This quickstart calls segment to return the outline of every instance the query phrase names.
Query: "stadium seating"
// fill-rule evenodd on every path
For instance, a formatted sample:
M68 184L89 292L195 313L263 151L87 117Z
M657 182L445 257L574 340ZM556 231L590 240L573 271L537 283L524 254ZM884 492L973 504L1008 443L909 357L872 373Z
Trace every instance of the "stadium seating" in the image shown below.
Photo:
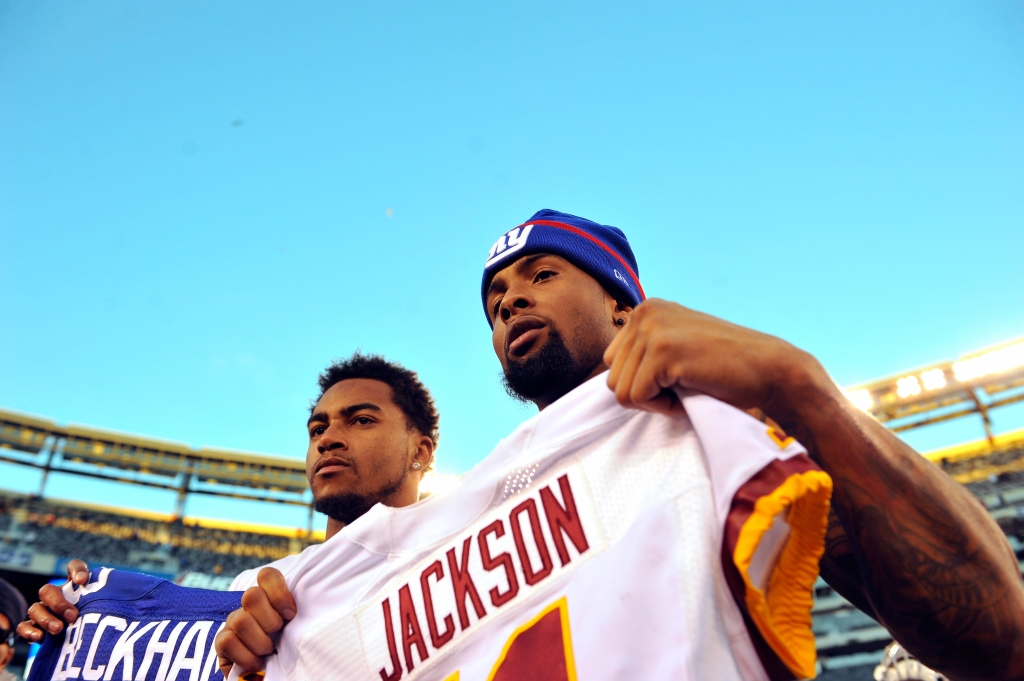
M940 450L926 455L979 498L1002 528L1024 572L1024 429L994 437L991 441L985 440ZM814 624L822 681L849 681L869 679L885 648L892 639L887 630L856 608L820 579L815 587Z
M295 552L310 543L304 532L297 530L290 536L258 532L223 528L231 523L218 523L221 527L203 526L202 521L176 520L156 514L135 514L90 508L82 504L64 503L0 491L0 535L5 545L61 558L82 558L93 564L122 566L174 577L187 572L232 576L246 569L267 563Z

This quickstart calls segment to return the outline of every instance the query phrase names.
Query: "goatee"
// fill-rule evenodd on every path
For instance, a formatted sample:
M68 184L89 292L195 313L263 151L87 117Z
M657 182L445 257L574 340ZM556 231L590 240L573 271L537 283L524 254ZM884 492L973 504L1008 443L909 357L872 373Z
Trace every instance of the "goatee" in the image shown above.
M353 493L340 493L329 497L313 498L313 509L344 525L349 525L368 511L374 506L401 488L405 482L409 472L403 470L400 476L375 494L371 495L361 495Z
M550 327L547 341L533 356L519 360L507 359L505 371L502 376L502 384L506 391L512 398L522 402L541 401L550 404L580 385L592 371L592 367L585 366L572 355L558 331Z

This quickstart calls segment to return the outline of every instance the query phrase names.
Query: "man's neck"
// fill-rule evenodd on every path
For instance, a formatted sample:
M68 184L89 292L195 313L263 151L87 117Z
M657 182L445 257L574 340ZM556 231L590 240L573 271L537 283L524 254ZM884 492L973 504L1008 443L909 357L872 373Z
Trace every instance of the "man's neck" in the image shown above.
M327 528L325 534L325 539L328 540L330 539L344 528L345 524L341 521L333 518L328 518Z
M408 506L419 500L419 484L422 476L416 472L415 484L406 484L384 499L379 502L386 506L397 508ZM328 517L328 521L325 536L325 540L329 540L344 528L347 525L339 519ZM406 479L412 481L412 475Z
M540 398L532 400L540 412L551 404L556 401L569 392L570 392L584 383L606 371L609 368L601 361L578 383L565 393L549 398Z

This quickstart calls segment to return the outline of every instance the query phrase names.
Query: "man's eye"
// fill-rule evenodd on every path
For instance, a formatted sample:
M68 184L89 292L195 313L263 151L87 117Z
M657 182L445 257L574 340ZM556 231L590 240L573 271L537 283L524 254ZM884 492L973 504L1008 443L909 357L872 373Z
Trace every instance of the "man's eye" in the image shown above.
M540 281L554 276L556 272L548 270L543 270L539 272L535 275L534 282Z
M492 306L492 318L497 316L502 299L498 297L494 302Z
M373 423L373 421L370 417L360 416L355 419L355 423L359 425L367 425Z
M325 429L323 426L318 426L311 429L310 434L311 437L322 435Z

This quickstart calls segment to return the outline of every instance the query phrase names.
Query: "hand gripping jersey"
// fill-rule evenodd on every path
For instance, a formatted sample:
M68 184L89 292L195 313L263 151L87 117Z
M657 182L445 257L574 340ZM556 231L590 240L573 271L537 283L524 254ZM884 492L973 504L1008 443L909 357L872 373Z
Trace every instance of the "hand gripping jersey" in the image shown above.
M807 458L804 448L742 412L704 395L680 395L688 416L670 417L619 407L602 374L577 388L519 427L451 491L403 508L375 507L322 545L287 566L285 578L297 601L298 616L284 627L275 655L267 660L267 680L334 679L349 681L542 681L787 679L814 676L815 651L809 610L827 523L832 480Z
M63 587L65 598L80 610L79 618L60 634L46 636L32 666L29 681L77 679L92 681L215 681L222 679L212 642L230 613L241 606L241 593L185 588L164 580L140 574L103 568L92 572L89 584L76 588L70 583Z

